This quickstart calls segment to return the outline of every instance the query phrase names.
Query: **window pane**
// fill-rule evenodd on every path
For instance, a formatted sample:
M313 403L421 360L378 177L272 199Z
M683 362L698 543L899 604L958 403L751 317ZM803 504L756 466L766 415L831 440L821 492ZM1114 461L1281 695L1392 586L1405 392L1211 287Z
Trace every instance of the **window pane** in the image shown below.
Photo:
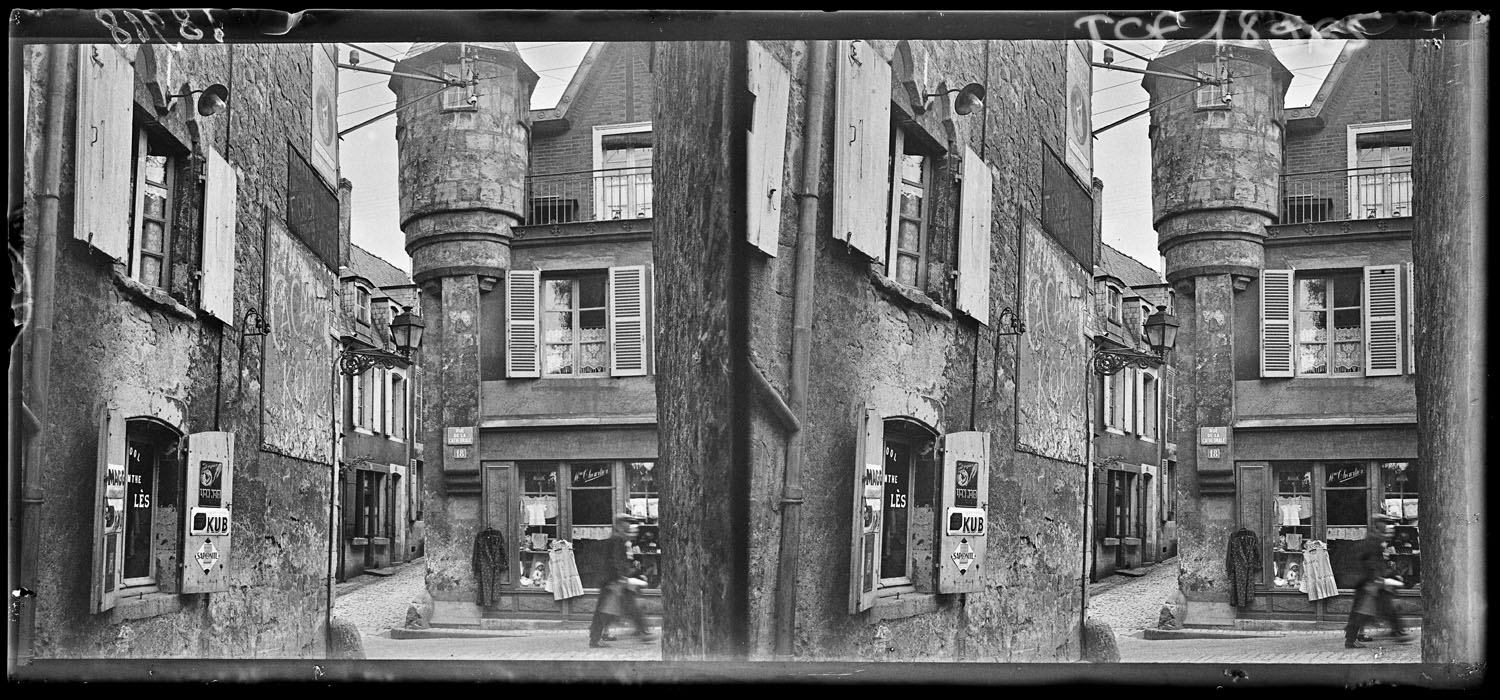
M1305 374L1327 374L1327 345L1304 345L1299 345L1299 372Z
M148 442L131 442L127 455L127 481L124 560L123 575L126 579L147 577L151 575L151 534L156 458L156 446Z
M1327 343L1327 334L1326 329L1327 313L1323 311L1315 311L1307 312L1299 312L1297 325L1298 331L1298 341L1305 343Z
M1356 373L1361 371L1363 358L1362 343L1355 342L1353 343L1337 343L1335 346L1334 373Z
M900 165L902 179L919 184L923 182L925 156L914 154L903 154Z
M546 290L545 297L547 304L546 309L573 309L573 287L572 280L560 280L550 279L545 281Z
M608 360L607 345L603 343L582 343L580 347L580 362L579 373L584 374L601 374L606 372Z
M900 196L899 211L902 216L914 218L919 218L921 214L922 202L922 191L908 186L903 186Z
M1353 309L1343 309L1334 312L1335 332L1334 337L1336 341L1362 341L1363 337L1361 314L1360 308Z
M148 181L159 184L164 184L166 180L166 169L167 157L150 155L145 158L145 176Z
M1353 274L1342 274L1334 276L1334 306L1342 308L1349 307L1358 307L1361 303L1362 277L1359 273Z
M142 249L148 252L161 253L163 245L163 227L159 222L147 221L143 223Z
M902 443L886 442L886 464L883 511L884 523L880 573L881 578L893 578L907 576L908 572L907 562L908 506L910 490L910 476L911 446Z
M1297 279L1298 289L1298 307L1305 309L1321 309L1326 308L1326 280L1317 278L1307 279Z
M568 344L562 345L550 345L544 345L544 374L573 374L573 368L572 345Z
M145 284L153 286L161 286L161 263L159 259L151 257L143 257L141 261L141 270L140 281Z
M572 525L612 525L612 491L605 489L588 489L586 490L575 490L571 492L572 514Z
M156 188L149 188L145 193L144 199L146 203L144 207L146 216L158 219L164 219L166 212L166 194L164 189Z
M919 222L906 219L900 219L898 227L898 249L906 251L917 252L920 247L920 227Z
M605 335L607 328L607 319L606 312L602 309L583 311L579 314L580 318L579 339L584 342L602 342L606 339Z
M574 340L572 314L567 312L549 312L544 314L544 341L551 343L565 343Z
M918 264L915 257L903 254L899 254L897 259L896 280L904 284L912 286L916 286L917 282Z
M579 298L579 308L602 308L606 306L605 296L606 276L602 275L585 275L578 278Z
M1367 494L1365 489L1331 489L1324 492L1327 509L1327 523L1329 527L1359 527L1367 525L1369 515L1367 507Z
M1331 463L1325 466L1325 486L1329 488L1350 487L1364 487L1368 485L1366 464L1361 463ZM1364 524L1363 520L1357 524Z

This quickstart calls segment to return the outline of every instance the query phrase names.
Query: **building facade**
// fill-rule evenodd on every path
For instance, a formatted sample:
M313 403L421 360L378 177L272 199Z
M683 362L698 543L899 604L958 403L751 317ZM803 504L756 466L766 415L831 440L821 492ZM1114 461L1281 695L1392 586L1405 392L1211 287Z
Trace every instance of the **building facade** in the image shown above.
M1120 570L1137 568L1176 557L1176 436L1173 410L1175 371L1169 362L1152 368L1125 366L1113 374L1095 374L1091 389L1093 484L1091 581L1098 581ZM1098 349L1151 353L1143 325L1159 306L1169 313L1174 311L1172 293L1155 270L1101 242L1099 263L1095 266L1091 334Z
M640 601L648 615L661 611L653 304L652 86L647 44L593 44L555 108L532 111L528 105L536 77L509 44L418 45L396 70L445 71L477 80L471 92L452 87L401 113L398 129L402 165L402 221L428 327L426 423L431 436L426 477L428 580L435 622L460 623L516 617L590 619L600 587L613 514L630 511L644 520L632 552L648 584ZM431 92L427 84L395 77L390 86L404 100ZM577 571L577 589L560 578Z
M1228 95L1213 85L1152 115L1157 228L1183 321L1178 358L1193 397L1182 403L1183 438L1194 445L1183 453L1183 593L1188 602L1187 624L1231 624L1237 619L1267 618L1341 622L1347 618L1358 573L1351 551L1377 512L1399 519L1388 553L1407 585L1396 596L1401 615L1421 616L1420 471L1416 432L1415 364L1412 349L1412 128L1408 41L1349 41L1309 107L1284 110L1286 72L1264 42L1186 42L1169 45L1152 65L1234 77ZM1308 559L1328 560L1339 592L1322 598L1307 581ZM1238 567L1225 561L1229 539L1253 535L1259 560ZM1188 162L1182 144L1212 144L1216 156ZM1177 90L1181 81L1148 77L1145 83L1154 96Z
M111 657L293 658L323 655L332 588L334 345L331 329L340 243L336 128L330 128L337 83L332 47L307 44L136 45L122 44L25 45L21 99L25 258L35 305L21 345L25 414L31 417L21 464L26 497L19 541L20 584L38 594L20 604L20 659ZM278 85L278 100L260 98L266 85Z
M659 211L657 326L665 571L664 649L669 657L1039 661L1078 660L1087 569L1084 535L1087 488L1086 318L1095 244L1087 42L857 41L669 42L655 46L658 201L673 203Z
M371 569L384 569L423 556L425 527L421 498L422 460L417 403L422 375L416 362L403 362L391 367L373 366L353 376L340 375L340 480L339 503L342 537L337 576L342 581ZM401 269L353 244L341 277L340 336L342 349L396 351L389 323L404 311L419 312L417 288Z

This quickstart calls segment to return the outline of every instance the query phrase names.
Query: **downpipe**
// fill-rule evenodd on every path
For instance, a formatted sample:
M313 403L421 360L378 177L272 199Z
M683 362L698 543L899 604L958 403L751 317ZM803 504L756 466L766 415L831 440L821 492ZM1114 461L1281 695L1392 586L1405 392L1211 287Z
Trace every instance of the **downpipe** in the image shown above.
M803 133L802 183L796 195L799 209L793 306L793 332L790 368L789 408L794 417L805 418L807 401L816 256L816 232L819 209L818 199L827 96L828 52L826 41L813 41L809 47L806 112ZM800 510L804 496L802 477L806 430L796 430L788 438L781 508L781 540L779 553L773 653L784 658L793 654L801 537Z

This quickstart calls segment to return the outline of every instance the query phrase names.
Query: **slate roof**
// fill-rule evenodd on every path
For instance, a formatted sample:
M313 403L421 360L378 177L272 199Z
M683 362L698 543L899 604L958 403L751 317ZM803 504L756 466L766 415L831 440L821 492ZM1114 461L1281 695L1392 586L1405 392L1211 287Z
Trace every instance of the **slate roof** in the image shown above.
M1133 288L1164 284L1165 280L1153 269L1107 244L1102 244L1102 254L1095 270L1095 277L1105 275L1116 278L1127 286Z
M362 277L378 288L413 285L413 282L409 275L392 264L357 245L351 244L348 266L350 273Z

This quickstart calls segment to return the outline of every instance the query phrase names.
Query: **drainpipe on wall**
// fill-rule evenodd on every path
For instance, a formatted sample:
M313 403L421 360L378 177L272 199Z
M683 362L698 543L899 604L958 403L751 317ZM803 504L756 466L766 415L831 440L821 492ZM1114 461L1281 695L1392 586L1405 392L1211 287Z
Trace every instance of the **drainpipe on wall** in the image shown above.
M806 113L803 132L802 183L797 193L799 216L797 237L789 400L791 410L796 417L805 419L809 370L819 184L821 174L822 138L827 97L827 42L814 40L809 47ZM800 544L800 509L803 499L802 477L805 430L797 430L788 439L781 508L781 539L778 568L774 640L774 654L787 657L793 653Z
M41 506L45 503L41 442L47 424L53 325L60 190L66 70L69 45L50 46L47 63L48 85L45 121L43 171L39 176L38 217L35 242L36 250L30 298L34 305L29 328L29 352L25 357L28 373L26 391L37 430L26 437L22 495L23 515L19 588L38 591L37 568ZM33 655L36 598L35 594L18 598L20 613L16 659L18 666L29 662Z

